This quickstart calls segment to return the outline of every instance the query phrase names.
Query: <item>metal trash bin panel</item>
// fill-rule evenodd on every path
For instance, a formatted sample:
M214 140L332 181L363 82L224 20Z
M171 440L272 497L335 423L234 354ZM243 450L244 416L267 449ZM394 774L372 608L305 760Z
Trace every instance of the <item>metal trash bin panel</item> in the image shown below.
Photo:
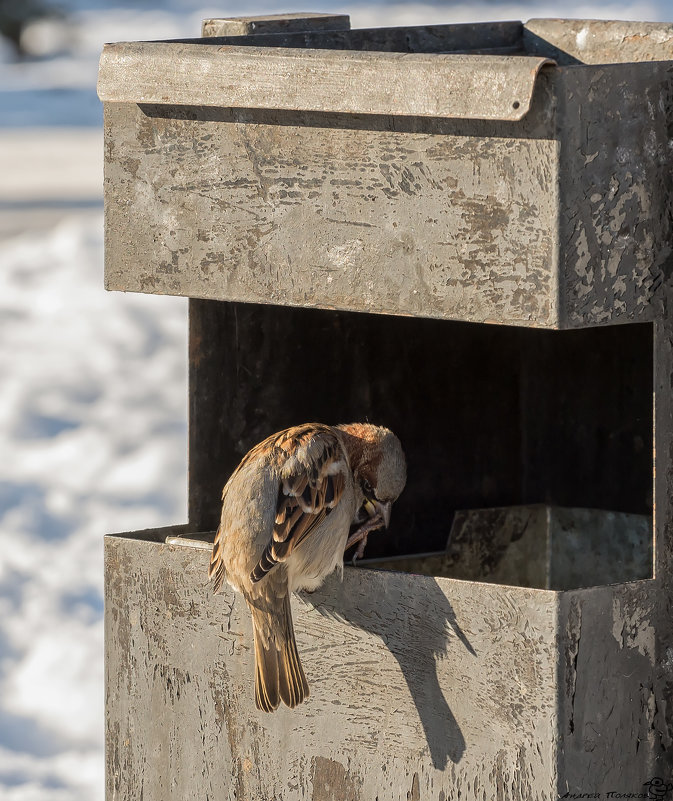
M504 786L510 799L554 801L565 792L638 791L659 769L658 718L652 719L653 633L653 581L563 593L346 568L342 583L336 575L315 593L292 598L297 640L311 688L309 700L294 710L280 709L271 716L254 709L251 616L241 596L228 589L214 597L206 580L209 544L187 548L125 535L106 538L106 604L108 797L122 799L204 798L364 799L450 798L479 789L495 799Z
M389 50L358 50L364 32L345 30L110 45L102 56L99 89L106 106L106 286L111 289L554 328L570 328L650 319L671 255L671 187L666 110L671 92L671 62L552 66L545 55L540 24L534 35L518 22L492 26L436 26L431 29L380 29L375 45ZM398 52L405 31L407 46L420 52Z

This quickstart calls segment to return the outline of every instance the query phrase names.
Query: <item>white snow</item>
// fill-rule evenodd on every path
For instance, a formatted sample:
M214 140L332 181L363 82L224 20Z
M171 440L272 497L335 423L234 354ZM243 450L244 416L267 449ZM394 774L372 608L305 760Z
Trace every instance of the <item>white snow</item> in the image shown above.
M103 240L100 188L100 110L95 96L96 64L103 41L197 35L202 17L294 10L286 1L240 4L225 2L209 8L188 0L113 5L102 0L73 0L59 4L75 10L65 29L43 26L26 35L43 58L15 63L6 47L0 48L0 486L0 797L5 801L99 801L103 799L102 537L106 533L184 522L186 515L186 301L181 299L104 292L102 285ZM348 10L355 27L558 16L558 5L478 2L471 4L354 2L310 2L312 10ZM587 5L571 0L563 8L564 16L660 19L670 16L670 4L644 1Z
M182 522L186 514L186 302L182 299L104 293L102 289L102 214L98 212L84 216L66 216L49 231L29 231L0 243L0 327L2 331L0 413L0 527L3 541L0 572L0 796L15 799L102 799L102 538L105 533Z

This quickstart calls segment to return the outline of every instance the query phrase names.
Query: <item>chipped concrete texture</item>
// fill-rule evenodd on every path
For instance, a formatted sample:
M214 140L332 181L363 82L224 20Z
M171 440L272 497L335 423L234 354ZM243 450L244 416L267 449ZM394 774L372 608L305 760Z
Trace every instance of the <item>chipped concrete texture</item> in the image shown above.
M655 455L654 578L627 582L623 573L595 570L597 581L623 582L577 590L584 577L555 590L360 569L330 579L314 594L292 598L298 645L312 690L308 702L267 716L254 708L252 627L245 602L230 591L213 598L206 580L208 542L164 543L169 530L106 538L107 792L112 801L306 799L363 801L474 798L489 801L555 801L562 794L638 792L654 777L673 777L672 585L673 565L673 323L670 318L672 172L668 148L673 80L670 25L635 32L629 23L533 23L363 31L340 30L250 37L250 50L228 39L111 50L115 69L101 76L105 111L106 286L111 289L190 296L192 300L192 393L223 387L203 425L196 402L192 409L193 440L222 457L220 429L249 433L274 399L255 388L229 420L218 416L232 394L250 386L222 358L239 332L237 310L252 302L552 328L575 328L655 320ZM396 109L394 94L357 93L362 64L377 64L377 48L389 51L379 65L412 63L432 73L433 57L459 50L463 59L510 55L529 56L530 111L512 103L496 120L473 112L445 119L431 102L415 115L409 97ZM256 99L295 77L290 107L245 108L246 86L227 86L218 103L218 81L194 85L189 67L218 69L222 63L247 63ZM192 448L189 526L201 532L217 495L208 489L215 473ZM638 373L625 364L621 350L609 369L618 386L600 421L601 443L612 439L607 421ZM553 418L532 430L534 443L568 411L537 394L524 422ZM280 385L273 346L253 346L250 376ZM338 78L360 105L344 108L331 80L311 81L311 65L342 68ZM596 460L587 450L576 461L593 465L587 481L597 486L610 469L607 445ZM537 371L560 397L569 373ZM628 577L650 576L650 552L635 544L643 561ZM272 86L256 84L274 43ZM179 58L164 90L158 76L173 52ZM124 61L114 54L131 53L135 79L124 85ZM215 331L209 362L199 339ZM609 485L623 491L627 466ZM482 414L475 427L483 437L490 420ZM622 45L636 64L614 57ZM504 382L494 381L487 391L497 396ZM454 110L473 98L462 94ZM549 54L558 62L539 68ZM614 550L593 557L610 561Z
M250 123L241 118L247 113L195 110L196 120L176 109L177 119L154 107L109 104L106 110L108 204L106 254L108 288L272 303L484 320L492 319L552 326L556 315L553 234L557 213L552 171L558 144L552 140L493 137L477 139L419 130L411 131L352 129L345 120L337 127L322 127L327 123L263 113ZM503 262L512 268L502 275Z
M335 577L314 594L293 598L297 638L311 686L311 699L293 711L283 708L270 716L255 710L253 696L253 657L249 614L242 599L230 591L214 598L205 580L209 543L187 548L157 542L169 529L138 536L107 538L107 691L108 793L114 799L210 798L347 799L387 798L392 801L457 796L555 801L559 792L608 791L618 787L639 787L666 766L660 747L666 724L654 657L630 631L635 610L643 610L637 629L647 632L656 589L654 580L561 593L393 573L346 569L343 584ZM613 635L619 621L626 623L623 642Z
M298 644L311 685L311 698L295 710L281 709L269 716L254 707L253 654L249 613L242 599L230 591L214 597L206 581L208 549L176 547L136 537L106 539L108 588L106 599L108 794L113 799L242 799L375 799L436 798L441 789L449 799L478 785L492 798L499 786L518 787L522 798L553 799L555 753L556 688L555 595L542 591L484 585L475 596L472 583L346 568L343 584L335 577L315 593L293 599Z
M628 78L622 65L605 65L586 72L577 68L567 68L561 79L564 85L563 113L566 123L561 132L562 161L567 175L581 176L581 181L561 181L560 225L562 306L565 311L564 327L653 318L652 301L670 274L673 257L671 246L671 176L668 147L672 88L670 63L655 64L629 64Z
M492 26L418 28L402 43L382 28L380 49L403 52L369 52L360 32L346 30L284 35L288 48L263 35L206 40L199 44L153 43L113 46L102 56L99 88L106 107L107 287L113 289L556 328L573 328L652 318L652 304L671 269L671 175L668 136L672 79L668 38L646 30L650 61L595 64L592 48L615 60L620 44L635 60L646 56L617 25L591 22L540 24L529 28L516 22ZM477 51L481 45L502 55L454 55L450 75L465 61L470 75L502 71L487 81L498 97L490 99L465 84L443 92L463 110L415 109L383 89L371 103L358 75L360 62L418 65L435 81L451 51ZM226 57L243 61L242 86L210 80ZM322 58L347 86L335 92L331 79L318 80L315 70ZM177 63L170 82L155 79L156 59ZM267 60L279 74L259 87L252 77ZM580 43L585 65L558 48L570 38ZM277 78L289 105L256 96L271 90ZM348 111L341 101L349 92L360 98ZM559 63L540 66L547 54ZM193 81L203 71L208 81ZM293 93L285 92L290 75Z
M559 688L559 720L562 724L559 743L559 792L580 792L589 785L592 791L608 792L621 787L635 793L654 775L667 775L670 769L669 758L660 746L666 729L665 716L654 717L656 707L663 699L656 680L657 668L654 647L655 598L662 596L654 580L563 593L560 597L560 612L566 623L560 642L563 655ZM638 618L638 635L631 627Z
M362 780L350 775L344 765L334 760L316 756L313 761L313 784L312 801L359 801L361 797L359 790L362 784Z

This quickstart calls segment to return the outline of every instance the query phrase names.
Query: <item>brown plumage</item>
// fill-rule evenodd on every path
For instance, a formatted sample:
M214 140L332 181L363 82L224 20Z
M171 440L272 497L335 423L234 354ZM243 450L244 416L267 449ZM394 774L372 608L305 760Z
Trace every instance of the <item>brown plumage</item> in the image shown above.
M209 572L216 593L225 581L244 595L252 614L255 648L255 698L258 709L274 711L281 701L291 708L309 697L309 689L297 650L292 621L290 595L294 590L313 590L335 569L341 568L351 523L364 521L361 549L366 541L366 533L388 523L391 505L401 492L406 480L406 464L399 440L387 429L367 424L332 426L310 423L284 430L264 440L247 453L224 487L221 521L214 543Z

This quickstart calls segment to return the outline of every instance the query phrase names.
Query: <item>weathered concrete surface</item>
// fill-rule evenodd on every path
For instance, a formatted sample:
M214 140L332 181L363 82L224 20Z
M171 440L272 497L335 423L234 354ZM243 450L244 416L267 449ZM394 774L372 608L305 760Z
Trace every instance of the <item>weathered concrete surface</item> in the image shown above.
M670 165L669 133L673 117L673 61L654 64L644 63L588 68L571 66L563 71L564 90L559 105L559 120L564 120L561 136L561 161L565 175L578 180L560 180L559 260L562 316L562 328L653 318L653 302L673 268L671 209L673 182Z
M442 29L410 34L406 52L357 52L358 31L333 31L176 42L111 46L103 57L99 87L106 106L107 287L113 289L179 294L195 297L343 309L566 329L652 318L652 303L671 268L671 174L668 135L673 75L669 61L547 67L535 78L541 59L558 50L551 36L569 35L563 25L549 27L548 41L516 24L500 27L500 46L489 26L487 55L474 55L474 31L461 31L469 55L440 53L442 38L460 52L458 33ZM427 98L388 81L398 68L428 90ZM478 64L485 75L502 71L483 85L498 89L493 97L475 89ZM364 88L361 72L380 69L386 78ZM224 77L228 62L239 64L239 83ZM324 38L352 49L315 49ZM590 61L591 23L586 23L585 51ZM525 54L528 46L535 56L492 55L496 52ZM295 46L277 47L279 37ZM255 105L257 110L221 107ZM625 48L635 59L641 50Z
M484 586L476 599L472 584L386 573L347 571L343 584L334 576L321 591L293 602L298 643L311 686L311 699L296 710L267 715L254 710L253 659L249 614L242 599L230 591L214 598L205 579L207 552L127 539L107 538L108 799L187 799L331 798L326 788L336 782L358 799L405 799L416 783L420 797L452 797L476 787L488 797L497 797L498 787L520 790L510 798L552 799L555 747L551 734L556 712L554 623L556 611L554 596L532 590Z
M237 36L241 35L291 33L299 31L330 30L350 29L350 17L346 15L315 13L297 13L293 14L275 14L260 16L221 18L210 18L202 21L202 37L227 36Z
M106 288L256 302L523 323L552 326L558 315L554 248L557 201L552 180L558 146L555 141L539 138L472 138L458 135L350 128L345 119L342 126L325 128L326 119L289 122L278 115L249 118L249 113L222 112L213 116L196 109L165 117L157 107L143 109L125 104L108 104L106 111Z
M466 796L488 799L555 801L559 789L599 793L626 787L635 792L659 770L657 746L663 715L653 716L653 704L665 702L653 687L654 635L650 622L653 582L560 593L382 572L346 570L343 584L335 577L313 595L294 599L295 629L312 692L306 705L268 715L254 710L250 617L243 601L231 591L214 598L206 582L207 551L133 539L106 539L106 578L108 799L180 799L338 798L406 800L413 791L418 799Z
M360 560L359 566L459 579L545 589L565 590L653 578L652 521L650 517L602 510L564 508L538 504L534 505L457 511L454 516L446 550L431 554Z
M654 654L656 669L653 683L642 688L651 694L648 705L652 723L649 735L654 741L661 766L660 775L673 778L673 362L673 281L669 277L662 296L664 300L656 308L658 320L654 327L655 334L654 363L655 451L654 488L655 510L655 576L661 588L655 600L651 625L647 625L647 606L644 611L637 605L630 605L623 635L632 641L639 637L641 630L648 639L648 651Z
M667 729L670 724L670 713L664 687L656 682L656 643L670 639L670 628L665 626L655 631L656 607L663 599L661 588L651 581L563 593L559 597L559 673L558 678L559 796L566 792L603 792L638 793L648 792L644 784L656 776L670 778L670 758L661 744L668 739Z
M247 44L216 46L200 43L131 42L105 45L99 65L98 94L103 102L165 104L233 108L277 109L354 114L393 114L401 116L476 119L519 120L528 112L538 72L551 61L543 57L516 55L482 55L366 52L251 46Z
M525 25L522 33L525 50L534 53L539 52L563 65L584 64L602 64L673 60L673 25L669 23L613 20L563 19L531 19Z
M218 498L211 485L248 442L245 440L272 419L330 404L322 397L297 399L296 367L331 386L338 408L397 414L410 433L417 422L456 420L466 428L459 438L437 434L424 450L419 445L414 501L402 518L414 536L436 536L455 501L451 471L436 471L450 452L453 465L474 469L484 496L512 488L524 498L556 495L572 500L608 489L639 509L650 504L650 327L614 327L607 323L655 320L656 510L655 579L565 592L349 569L313 595L294 600L297 638L313 693L305 706L270 716L255 711L252 690L251 622L241 598L228 594L213 599L205 581L208 543L186 548L160 542L169 531L106 539L108 799L556 799L560 793L639 793L652 777L673 777L673 327L665 303L670 283L670 162L667 148L672 71L667 63L582 67L566 42L581 34L570 22L556 42L525 34L517 22L488 44L489 53L515 52L534 40L537 56L557 51L565 66L544 69L535 82L531 110L519 122L225 109L183 96L137 107L129 103L106 102L107 287L175 294L214 301L192 301L190 530L209 519ZM329 357L324 374L300 359L313 353L300 334L308 311L267 307L267 316L249 302L560 328L607 325L603 330L558 333L489 329L507 347L475 349L481 337L459 332L460 323L382 319L381 329L368 341L340 312L307 329ZM346 31L286 34L297 45L349 42L351 51L379 42L437 53L450 37L438 29L376 35ZM426 532L417 519L439 505L445 519ZM436 395L443 407L421 405L422 393ZM488 367L503 354L513 357L489 374ZM236 46L220 38L200 47ZM380 374L396 375L380 393ZM470 354L474 373L455 354ZM647 487L638 466L647 459ZM657 34L648 28L648 51Z

